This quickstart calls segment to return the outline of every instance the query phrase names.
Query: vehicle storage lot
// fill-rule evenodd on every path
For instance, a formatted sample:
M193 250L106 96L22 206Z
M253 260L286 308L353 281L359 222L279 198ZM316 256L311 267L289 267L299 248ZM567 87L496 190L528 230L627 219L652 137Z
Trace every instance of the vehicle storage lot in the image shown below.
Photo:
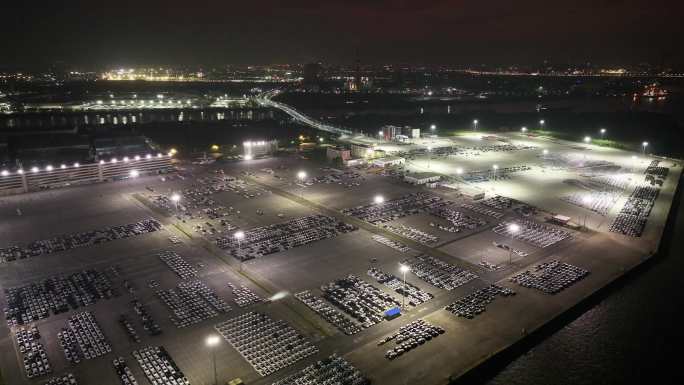
M147 178L0 198L1 234L0 247L131 222L152 217L165 225L161 231L46 255L0 264L0 289L23 285L57 274L66 274L86 269L105 271L116 265L119 276L109 276L120 296L36 321L55 375L72 371L81 384L119 384L111 360L123 356L140 384L148 383L131 352L148 345L164 347L192 384L213 383L211 352L204 344L205 337L216 332L213 325L252 310L286 322L316 345L320 352L264 378L223 339L216 348L219 383L238 376L248 383L267 384L336 352L375 383L444 383L451 374L459 374L538 327L642 261L659 240L681 169L673 166L654 207L642 238L630 238L607 232L612 213L604 217L558 199L578 189L562 182L570 177L581 178L576 171L535 169L514 174L509 180L482 182L482 187L553 212L579 218L588 213L588 223L606 223L595 231L574 233L575 237L544 249L494 233L491 228L500 222L518 216L510 209L499 220L461 208L460 203L474 203L448 190L427 190L405 184L393 178L361 171L360 186L321 183L297 185L297 171L305 170L310 178L327 173L318 164L289 157L240 163L217 163L206 170L191 166L184 173L186 180ZM241 263L213 245L211 239L194 230L192 224L205 222L205 218L182 223L140 196L153 191L168 195L190 184L190 179L220 168L229 176L251 171L249 178L270 192L251 198L227 191L212 195L217 204L235 208L225 219L243 231L314 214L317 204L339 213L342 209L371 204L378 193L388 201L422 190L455 202L454 209L487 221L484 227L452 234L431 226L430 222L448 225L447 221L426 213L407 216L387 223L403 224L440 237L440 241L423 249L403 253L371 239L375 233L398 238L373 227L361 229ZM435 296L393 321L384 321L348 337L292 296L305 289L320 298L322 285L352 274L374 287L401 300L401 296L366 274L371 266L402 279L399 262L423 253L476 273L480 277L450 291L437 288L408 272L405 279L412 285ZM230 305L231 311L180 330L169 319L170 311L154 292L175 287L182 280L155 255L161 250L173 250L198 269L199 279ZM70 367L57 343L57 334L72 313L86 310L92 313L112 346L112 353ZM554 296L522 287L508 279L516 273L551 258L589 270L589 275ZM388 346L377 346L377 341L419 318L444 329L446 333L392 360L383 358ZM496 299L475 319L460 318L443 309L446 305L494 282L517 291L515 296ZM431 160L430 169L454 170L455 166L483 167L495 159L501 167L527 162L542 164L533 149ZM26 379L11 329L0 321L0 368L7 384L42 384L49 378ZM133 297L122 281L126 280L164 332L157 337L145 333L130 303ZM264 298L277 294L275 301L239 308L227 283L246 286ZM590 155L623 162L632 155L612 150L592 149ZM117 320L125 313L142 341L132 342ZM530 254L526 257L513 256L513 265L508 265L509 251L493 246L498 241ZM567 145L524 139L554 151L569 150ZM502 267L493 272L477 266L484 255L489 262ZM270 167L280 179L260 170ZM175 236L182 242L174 245L168 237ZM420 156L413 163L421 168ZM476 139L461 139L473 145ZM543 214L533 218L541 223ZM0 302L6 308L4 294Z

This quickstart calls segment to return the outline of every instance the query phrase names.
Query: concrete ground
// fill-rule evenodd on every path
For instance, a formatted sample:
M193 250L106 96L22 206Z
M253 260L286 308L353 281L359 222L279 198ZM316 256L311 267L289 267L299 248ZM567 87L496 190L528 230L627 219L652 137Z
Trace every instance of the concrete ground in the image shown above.
M573 238L544 249L494 234L490 229L500 221L458 207L458 203L474 203L451 190L439 189L431 191L455 202L455 208L488 221L485 227L452 235L428 224L447 222L425 213L394 220L441 237L437 244L424 247L343 215L341 209L372 203L374 195L381 194L388 200L423 189L362 169L361 186L349 187L333 184L300 185L294 182L298 171L305 170L309 176L324 175L320 165L293 157L216 164L204 167L184 165L184 179L151 177L0 198L0 247L80 231L97 229L153 217L165 224L162 231L87 247L0 264L0 289L23 285L45 277L91 268L103 270L118 265L121 275L112 281L122 296L83 308L94 313L115 352L71 367L57 344L57 334L72 311L36 322L56 373L73 372L82 384L119 384L110 361L118 355L126 358L140 384L148 383L130 352L144 345L164 345L193 385L213 383L212 356L203 339L214 333L213 325L245 311L257 310L287 321L319 346L318 354L262 379L238 353L223 341L215 348L219 382L240 376L246 383L267 384L333 352L341 354L377 384L446 383L450 376L458 376L557 316L639 263L657 249L682 168L667 159L663 164L672 168L641 238L629 238L606 231L622 201L605 217L559 200L561 196L578 190L563 180L583 178L578 170L551 170L538 155L543 148L556 153L582 152L581 157L609 160L627 167L639 166L634 175L640 174L650 158L634 161L629 152L511 135L513 141L536 149L430 159L430 170L453 176L458 166L468 170L489 168L494 161L501 167L526 164L533 169L513 175L511 179L478 184L490 195L496 193L518 199L544 210L536 219L540 221L550 212L588 220L589 231L573 232ZM254 174L246 179L256 191L269 191L250 199L228 191L213 195L217 203L241 211L226 218L243 230L320 212L359 226L359 230L247 262L242 266L194 230L192 222L182 223L146 200L150 188L165 195L190 185L195 177L208 174L218 169L235 176L246 170ZM409 273L406 280L436 297L392 321L380 323L353 336L345 336L291 296L306 289L320 296L320 286L351 273L400 298L365 274L373 257L376 267L399 276L399 262L418 253L426 253L479 274L479 278L451 291L439 290ZM200 278L233 306L230 312L184 329L176 329L169 319L169 312L146 283L153 278L164 289L173 287L181 280L154 255L161 250L175 250L192 264L201 264ZM591 271L591 275L555 296L509 283L509 276L547 259L558 259ZM443 327L447 333L390 362L382 356L389 347L377 345L378 340L418 317ZM482 315L470 320L456 317L442 308L476 289L496 282L516 290L517 296L496 298ZM0 368L7 384L42 384L46 379L26 379L11 328L0 322ZM124 279L132 282L138 299L147 305L164 332L162 336L147 337L129 303L133 297L121 286ZM282 299L240 310L233 302L227 283L244 284L265 298L280 293ZM416 250L403 254L371 239L377 233L402 241ZM142 338L141 344L131 343L116 319L126 313ZM508 252L493 246L492 241L509 244L530 254L526 258L514 257L510 265ZM434 139L474 147L484 140L473 135L451 139ZM417 170L428 169L425 157L416 157L408 167ZM482 259L502 267L494 272L477 266ZM175 234L183 243L174 246L167 238ZM506 209L504 220L518 214ZM262 171L271 167L280 178ZM411 146L433 144L431 139ZM1 296L0 305L6 307L6 297Z

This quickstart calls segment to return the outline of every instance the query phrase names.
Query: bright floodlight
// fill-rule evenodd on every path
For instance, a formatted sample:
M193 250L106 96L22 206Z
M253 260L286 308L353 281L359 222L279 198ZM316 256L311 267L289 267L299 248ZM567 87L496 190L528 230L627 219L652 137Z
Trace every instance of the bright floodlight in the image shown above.
M7 176L9 175L9 171L7 170L2 170L1 175L3 176Z
M526 132L527 131L527 127L523 126L521 129L522 132Z
M133 158L137 161L138 160L140 160L140 156L138 155L137 155Z
M66 169L66 165L65 164L61 164L60 168L62 169Z
M117 163L118 159L117 161L117 158L112 158L111 161L111 163Z
M463 173L463 169L459 167L459 168L456 169L456 173L459 175L461 175Z
M632 155L631 158L632 160L636 160L637 158L637 156L636 155Z
M35 166L31 168L31 171L35 173L37 173L39 171L38 167L35 167Z
M513 223L508 226L508 230L513 233L517 233L520 229L520 226L517 224Z
M591 141L591 137L587 136L584 137L584 142L587 143L589 143Z
M73 167L77 168L81 166L80 165L78 162L75 162L73 165Z
M46 165L46 171L51 171L53 170L53 166L52 165L48 165L47 167Z
M129 157L127 156L126 155L123 159L124 162L128 162L129 161Z
M236 233L235 231L234 237L239 240L243 239L245 237L245 233L242 231L237 231Z
M151 154L146 154L146 159L151 159Z
M24 174L24 170L23 169L19 169L18 168L17 173L21 175L22 174Z
M181 197L178 193L175 193L171 195L171 200L176 203L180 201Z
M137 170L131 170L130 173L130 177L135 178L137 178L139 175L139 171Z
M642 144L643 148L644 147L648 146L649 143L646 141L645 140Z
M217 345L220 341L220 338L217 336L213 335L206 338L206 345L209 347L213 347Z
M544 125L545 124L545 120L543 119L542 118L539 122L540 125Z
M473 122L473 124L476 124L474 125L478 124L479 120L478 122L478 119L474 119Z
M585 204L590 204L592 201L592 197L588 195L586 195L582 197L582 202Z
M605 128L601 128L600 131L601 134L605 134L606 133L606 129Z
M374 197L374 201L376 204L380 204L384 203L385 200L383 196L381 195L377 195Z
M378 134L380 136L384 135L383 134L383 131L379 131Z
M548 149L544 149L543 152L544 155L547 155L548 153Z
M435 124L431 124L430 128L431 130L435 130L436 129L436 125Z
M245 154L247 155L244 155L244 159L247 160L251 160L253 159L253 155L249 154Z
M399 272L405 273L409 271L410 271L410 267L406 265L402 264L401 263L399 270L401 271Z
M305 179L307 175L305 171L300 171L297 173L297 177L300 181L301 180Z
M499 166L496 164L495 164L491 167L495 170L498 170Z

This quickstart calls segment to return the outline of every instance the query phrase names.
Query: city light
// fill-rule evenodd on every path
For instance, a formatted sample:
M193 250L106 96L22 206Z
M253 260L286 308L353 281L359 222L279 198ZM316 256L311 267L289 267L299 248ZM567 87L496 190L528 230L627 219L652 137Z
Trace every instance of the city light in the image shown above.
M33 173L37 173L39 171L38 167L35 167L35 166L31 168L31 170Z
M584 138L584 142L586 143L590 143L591 141L591 137L589 136L585 136Z
M244 160L248 160L248 161L253 159L253 156L251 154L248 154L244 155Z
M214 145L211 145L211 150L214 151L218 151L220 147L216 144L212 144Z
M174 203L178 203L181 199L181 196L177 193L173 193L170 198Z
M111 161L111 163L117 163L118 162L117 158L112 158Z
M20 175L24 174L24 170L23 169L19 169L18 168L17 173Z
M410 267L404 264L401 264L399 270L401 271L399 272L405 273L409 271L410 271Z
M137 170L131 170L129 174L131 178L137 178L139 175L139 171Z
M384 203L385 200L383 196L381 195L376 195L374 198L375 205L376 204L380 204Z
M297 174L297 178L301 181L305 179L307 175L308 174L304 171L299 171Z
M66 169L67 166L65 164L61 164L60 168L62 169Z
M246 234L242 231L238 231L236 232L235 232L234 236L237 240L241 240L244 239L245 235Z
M7 176L9 175L9 171L7 170L2 170L1 175L3 176Z
M46 171L51 171L53 170L53 166L52 165L48 165L47 167L46 165Z
M527 132L527 127L523 126L521 129L521 130L523 133Z
M492 166L493 170L498 170L499 166L496 164L495 164Z
M520 231L520 226L517 224L513 223L508 226L508 230L512 233L516 233Z

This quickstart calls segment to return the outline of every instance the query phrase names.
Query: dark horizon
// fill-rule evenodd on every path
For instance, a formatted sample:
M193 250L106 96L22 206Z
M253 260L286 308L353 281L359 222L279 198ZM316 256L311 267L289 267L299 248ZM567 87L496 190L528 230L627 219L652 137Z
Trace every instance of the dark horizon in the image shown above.
M108 3L73 1L65 4L52 2L39 6L17 2L6 5L4 14L10 16L0 26L2 57L0 66L34 68L47 66L58 61L90 69L114 65L127 66L150 65L198 65L215 66L229 64L305 63L318 60L331 64L352 64L357 58L365 64L406 63L415 65L536 64L546 61L553 63L598 63L606 65L632 65L645 62L657 65L677 67L684 63L684 53L678 48L684 29L677 19L682 13L682 3L671 0L657 0L646 3L634 0L575 1L569 4L550 4L546 1L530 0L496 3L430 0L419 2L378 0L374 1L353 0L320 2L296 0L284 6L273 0L250 4L211 1L187 3L174 0L160 1L154 0L143 3L123 1Z

